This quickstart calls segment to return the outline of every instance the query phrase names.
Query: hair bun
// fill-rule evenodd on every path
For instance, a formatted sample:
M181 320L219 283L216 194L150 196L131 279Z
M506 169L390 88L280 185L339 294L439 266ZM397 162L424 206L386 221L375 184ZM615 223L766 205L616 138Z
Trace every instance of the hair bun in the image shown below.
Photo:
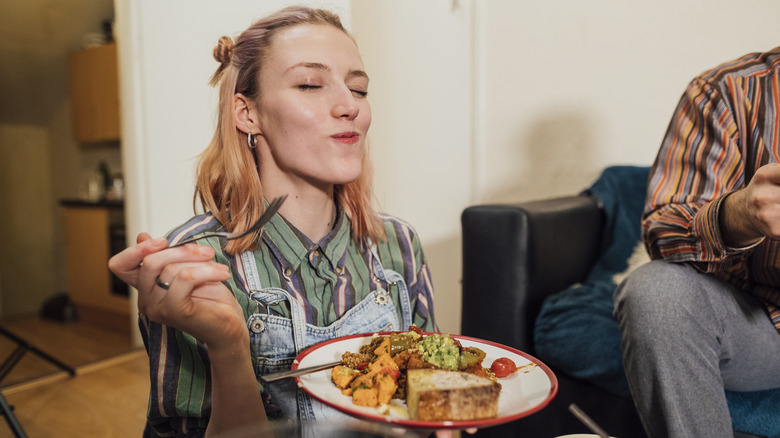
M228 36L222 36L219 40L217 45L214 49L213 54L214 58L223 66L223 68L231 62L233 50L235 46L234 40Z

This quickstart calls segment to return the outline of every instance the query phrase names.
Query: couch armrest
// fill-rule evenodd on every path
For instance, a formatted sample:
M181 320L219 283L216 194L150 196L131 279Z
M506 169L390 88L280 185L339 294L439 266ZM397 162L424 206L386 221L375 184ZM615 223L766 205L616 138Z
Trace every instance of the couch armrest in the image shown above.
M603 214L594 200L586 196L570 196L510 205L485 205L468 207L462 214L462 307L461 334L495 341L533 354L533 326L544 297L561 290L585 278L598 256L603 224Z

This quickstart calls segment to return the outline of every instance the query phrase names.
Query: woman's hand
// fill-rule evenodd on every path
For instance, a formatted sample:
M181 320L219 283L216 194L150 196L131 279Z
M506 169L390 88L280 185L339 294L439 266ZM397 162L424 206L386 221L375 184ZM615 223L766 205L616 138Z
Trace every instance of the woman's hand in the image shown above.
M148 255L159 251L166 248L168 244L167 239L163 238L152 239L150 235L146 233L141 233L136 237L137 244L126 249L110 258L108 264L109 270L124 282L133 287L138 289L138 276L144 257Z
M436 438L452 438L453 434L452 430L437 430L436 433ZM465 432L471 435L472 434L477 433L475 432L479 429L475 428L468 428L470 429L465 429Z
M215 254L211 247L194 244L173 248L168 248L166 239L152 239L147 233L140 233L137 239L138 243L113 257L109 262L109 269L121 279L138 290L138 310L152 321L171 326L188 333L205 343L212 354L224 349L231 350L248 344L248 336L242 310L232 294L221 282L228 280L231 274L228 266L212 261Z
M267 420L251 363L248 332L241 307L223 282L231 277L230 267L213 261L215 255L214 248L193 244L168 249L167 239L152 239L146 232L137 236L137 244L112 257L108 268L121 279L138 290L138 310L150 320L173 327L189 334L206 344L211 364L212 410L206 436L229 434L232 429L249 427L253 430L264 430Z

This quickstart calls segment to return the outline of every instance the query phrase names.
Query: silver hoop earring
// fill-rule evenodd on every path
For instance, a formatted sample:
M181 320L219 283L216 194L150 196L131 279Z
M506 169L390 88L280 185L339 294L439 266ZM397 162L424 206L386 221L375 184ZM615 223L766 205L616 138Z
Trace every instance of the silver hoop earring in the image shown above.
M251 131L249 131L247 135L247 139L248 145L250 149L255 149L257 145L257 140L255 136L253 135Z

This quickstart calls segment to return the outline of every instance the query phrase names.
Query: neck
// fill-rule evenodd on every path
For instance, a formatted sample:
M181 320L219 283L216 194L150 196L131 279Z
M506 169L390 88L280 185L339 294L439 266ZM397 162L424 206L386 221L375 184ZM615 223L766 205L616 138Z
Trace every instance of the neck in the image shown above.
M318 242L331 231L336 219L336 208L332 189L326 192L319 191L297 192L288 192L288 197L280 209L280 213L301 232L314 242ZM284 193L266 193L266 198L271 199Z
M313 242L318 242L330 232L335 222L336 212L334 197L334 185L307 179L293 173L284 171L276 164L275 157L268 150L264 137L260 137L260 143L257 148L261 165L260 170L260 178L265 198L269 200L286 194L287 198L280 208L280 214Z

